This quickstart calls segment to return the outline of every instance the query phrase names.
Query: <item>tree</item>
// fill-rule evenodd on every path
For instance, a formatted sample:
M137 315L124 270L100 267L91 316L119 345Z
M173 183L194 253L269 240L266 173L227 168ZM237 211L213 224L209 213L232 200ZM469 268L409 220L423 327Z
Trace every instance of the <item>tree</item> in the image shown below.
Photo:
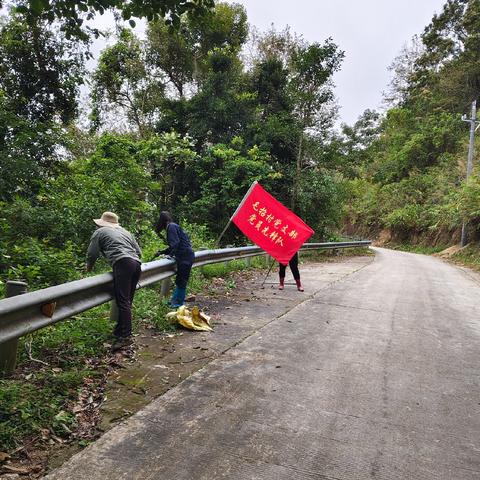
M249 62L253 65L257 63L274 59L282 63L283 67L287 69L291 61L292 52L299 46L305 43L301 36L291 32L289 25L280 31L276 30L275 26L272 24L269 30L264 33L260 33L257 28L252 28L249 48L250 52Z
M155 0L64 0L17 0L16 10L25 15L29 24L34 25L38 20L52 22L58 21L62 25L62 29L69 38L73 36L84 40L88 38L88 33L93 32L97 37L100 33L98 29L87 28L83 29L84 20L91 20L98 14L102 15L108 10L115 10L120 12L123 19L129 21L131 26L135 27L135 22L131 17L144 18L150 22L156 20L164 19L170 25L177 27L180 23L180 18L183 14L188 13L196 17L206 14L214 5L214 0ZM3 5L3 1L0 1L0 9Z
M14 14L0 28L0 199L9 200L13 195L30 196L36 193L43 182L63 167L60 161L60 147L65 145L64 128L77 116L77 99L84 72L84 56L81 50L57 31L49 30L40 22L32 27L28 26L20 15Z
M165 23L157 22L149 25L147 33L146 52L148 65L156 70L162 72L165 78L165 82L169 82L181 100L185 94L186 86L193 81L194 71L194 67L196 59L194 48L186 34L186 25L187 20L182 20L180 28L175 31L171 31Z
M105 210L114 211L120 216L122 225L137 232L140 223L152 214L153 206L148 200L148 193L159 187L152 179L150 173L138 160L138 154L141 144L125 136L104 133L98 140L94 153L87 159L73 160L64 173L44 183L35 205L36 217L33 223L27 227L40 238L49 239L52 244L60 247L66 238L84 249L92 232L92 220Z
M448 0L440 14L434 16L431 22L425 29L421 37L424 50L415 63L410 89L410 97L418 103L421 98L429 97L431 102L448 111L464 112L469 106L473 99L478 98L480 91L480 62L478 56L478 52L480 48L480 3L476 0Z
M300 132L296 162L296 171L293 188L291 207L294 211L298 200L300 175L303 167L304 153L303 143L305 133L311 131L319 131L332 125L332 112L328 107L333 98L331 79L333 73L339 69L345 52L340 51L330 38L322 44L316 43L309 45L299 45L292 53L291 65L292 71L292 78L290 84L290 90L294 105L294 112L300 127Z
M121 29L117 43L103 51L94 78L93 102L94 108L92 115L95 127L100 126L102 118L108 118L108 111L115 107L116 119L123 113L131 124L136 125L141 136L146 137L154 128L158 131L169 131L173 128L183 135L189 130L191 135L205 140L211 129L213 141L217 141L215 135L222 135L221 123L225 124L224 130L230 129L232 124L220 103L226 103L238 100L237 91L240 87L243 75L238 55L248 31L245 10L239 5L218 4L209 17L198 18L187 15L182 16L179 28L173 31L160 21L149 25L146 42L140 42L128 29ZM198 115L213 111L204 127L197 120Z
M416 69L416 63L425 50L425 48L419 37L415 35L409 43L404 45L399 53L388 68L392 75L388 90L384 95L384 101L389 106L395 106L406 102Z
M246 40L248 33L248 26L246 14L244 7L238 4L218 3L209 15L199 16L183 15L180 19L179 28L173 31L162 23L156 22L149 25L147 36L148 63L150 67L163 72L167 80L173 87L179 97L183 99L188 85L193 92L197 91L202 81L209 72L209 55L213 50L228 48L231 53L237 56Z
M197 156L194 150L192 141L188 137L182 138L177 132L169 132L158 135L154 135L139 144L138 159L141 164L145 166L146 170L150 173L153 180L157 183L158 187L150 192L149 201L157 206L158 210L164 209L171 205L178 204L189 195L187 188L188 183L186 171L194 167L194 162Z
M303 171L300 178L300 187L301 195L299 195L297 207L303 219L314 228L317 237L324 238L331 232L337 228L342 218L344 199L344 189L341 181L335 173L324 168L319 167L316 167Z
M254 105L254 95L248 91L241 68L241 64L235 54L229 48L215 49L208 56L208 72L201 85L201 90L192 97L189 106L189 130L192 136L200 141L201 145L208 143L227 143L236 136L241 134L244 128L248 124Z
M191 220L201 218L215 235L219 234L254 180L258 180L268 187L275 178L275 173L267 163L268 153L257 148L246 149L241 138L237 137L227 144L216 144L206 149L194 166L194 173L197 179L198 189L197 197L185 202L183 208L186 216ZM232 240L239 235L232 229L226 236Z
M251 89L255 96L255 105L254 116L245 133L247 143L251 146L258 145L261 149L269 152L269 165L282 176L283 181L276 183L274 193L286 202L291 198L292 160L295 158L299 133L299 126L293 112L294 105L289 90L290 71L278 57L269 56L255 64L250 74Z
M64 141L62 133L56 124L52 122L40 122L19 116L4 93L0 89L0 201L11 201L15 196L30 197L39 191L43 182L47 180L60 166L57 146Z
M93 76L93 83L92 98L93 108L91 116L93 129L98 129L102 123L104 117L114 112L116 125L120 117L125 113L127 121L136 126L141 137L145 137L152 128L155 116L164 98L164 85L161 79L148 69L145 60L144 47L129 29L120 29L117 43L105 49L101 54L97 68Z
M362 173L362 171L372 159L372 149L379 138L382 132L381 117L379 113L373 110L367 109L358 119L352 127L345 124L342 125L342 137L340 143L340 155L342 160L340 170L346 177L354 177Z
M44 23L38 22L32 26L27 24L21 15L13 15L4 25L0 25L0 88L17 114L26 119L43 122L57 120L64 124L71 122L77 116L77 100L79 93L79 87L83 82L85 71L84 66L85 56L75 43L66 39L60 32L48 29Z

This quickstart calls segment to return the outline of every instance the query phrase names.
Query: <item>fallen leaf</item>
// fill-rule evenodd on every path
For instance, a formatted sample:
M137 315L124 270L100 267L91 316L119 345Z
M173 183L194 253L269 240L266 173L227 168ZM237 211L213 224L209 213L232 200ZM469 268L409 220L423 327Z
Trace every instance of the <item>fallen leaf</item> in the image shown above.
M26 474L30 473L31 470L30 470L26 468L16 467L8 465L3 465L2 468L9 471L16 473L22 474Z
M56 302L52 302L52 303L45 304L41 306L41 310L44 315L51 318L53 315L55 311L56 307Z
M10 455L4 452L0 452L0 462L2 462L10 458Z

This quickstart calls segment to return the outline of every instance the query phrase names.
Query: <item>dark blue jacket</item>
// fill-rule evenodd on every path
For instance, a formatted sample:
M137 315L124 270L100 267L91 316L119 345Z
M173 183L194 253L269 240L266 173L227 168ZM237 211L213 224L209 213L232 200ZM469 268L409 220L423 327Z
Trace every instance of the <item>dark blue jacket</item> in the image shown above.
M167 242L169 246L167 254L171 256L174 256L177 260L185 258L193 258L194 253L189 238L183 230L178 224L172 222L168 224L166 228L167 236Z

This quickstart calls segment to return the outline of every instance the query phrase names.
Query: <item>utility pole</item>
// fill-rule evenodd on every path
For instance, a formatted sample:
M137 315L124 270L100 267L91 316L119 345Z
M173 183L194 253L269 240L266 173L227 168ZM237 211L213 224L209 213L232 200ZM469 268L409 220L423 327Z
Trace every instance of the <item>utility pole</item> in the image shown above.
M476 118L476 100L472 101L471 114L471 118L467 120L466 115L462 115L462 120L466 122L470 123L470 134L468 155L467 162L467 166L466 179L468 180L472 172L473 167L474 145L475 133L480 123ZM464 221L462 225L461 240L461 247L465 246L467 243L466 225Z

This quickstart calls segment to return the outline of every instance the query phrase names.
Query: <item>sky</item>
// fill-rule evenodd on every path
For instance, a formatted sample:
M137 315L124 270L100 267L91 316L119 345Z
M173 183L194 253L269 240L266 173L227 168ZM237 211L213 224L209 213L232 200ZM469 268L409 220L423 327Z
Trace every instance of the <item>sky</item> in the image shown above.
M387 89L390 78L389 66L405 44L416 34L420 34L429 23L435 13L440 13L446 0L254 0L235 0L246 8L249 23L263 31L268 29L272 22L279 31L288 24L292 31L302 35L309 42L321 42L330 36L345 54L345 58L341 71L334 76L335 90L340 108L339 121L352 125L366 109L377 109L381 107L383 91Z

